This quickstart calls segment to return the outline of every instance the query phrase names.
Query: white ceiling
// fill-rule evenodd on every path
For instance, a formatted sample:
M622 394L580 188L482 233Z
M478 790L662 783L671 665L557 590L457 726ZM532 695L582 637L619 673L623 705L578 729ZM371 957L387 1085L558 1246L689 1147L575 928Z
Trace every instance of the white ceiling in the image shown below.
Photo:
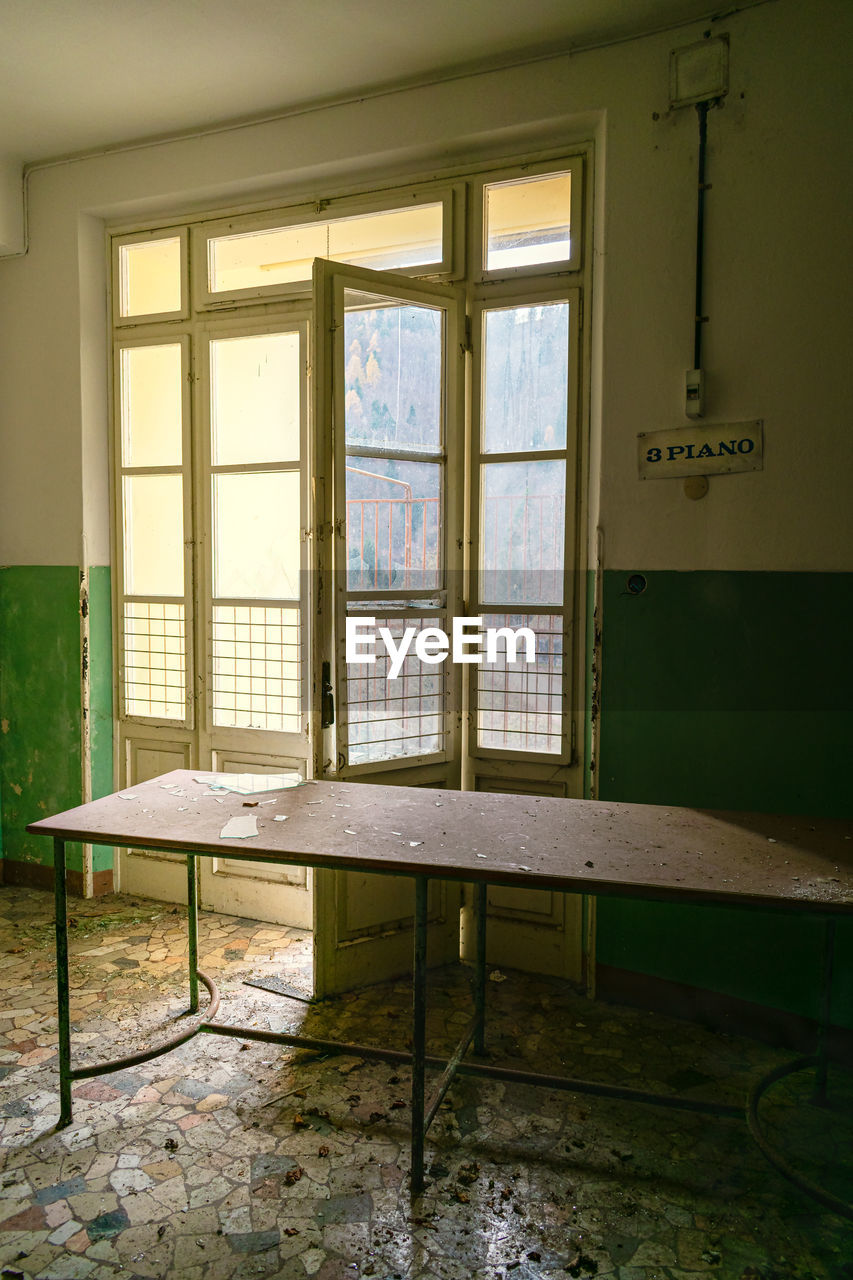
M458 68L498 64L548 50L583 47L711 16L715 0L0 0L0 157L25 163L278 111L348 95L378 86L428 78ZM741 0L742 7L762 0ZM716 0L724 12L732 7Z

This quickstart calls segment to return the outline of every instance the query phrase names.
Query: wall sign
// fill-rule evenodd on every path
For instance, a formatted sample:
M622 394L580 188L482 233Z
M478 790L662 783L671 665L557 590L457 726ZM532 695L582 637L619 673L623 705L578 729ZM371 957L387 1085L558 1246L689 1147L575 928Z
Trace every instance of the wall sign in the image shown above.
M759 470L763 469L763 420L752 420L747 422L691 425L661 431L640 433L638 437L639 478L683 477Z

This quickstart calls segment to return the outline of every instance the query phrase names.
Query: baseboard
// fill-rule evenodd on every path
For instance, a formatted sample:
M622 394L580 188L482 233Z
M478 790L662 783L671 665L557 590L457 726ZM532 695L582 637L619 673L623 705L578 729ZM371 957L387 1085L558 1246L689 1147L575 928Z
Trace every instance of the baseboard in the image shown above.
M54 867L50 865L15 860L3 859L0 865L3 869L3 884L43 889L52 891L54 886ZM114 892L113 869L109 869L93 872L93 896L97 897ZM84 897L84 874L80 871L69 869L66 872L66 888L69 895L80 898Z
M607 1001L655 1011L698 1023L718 1032L748 1037L773 1046L787 1048L799 1054L810 1055L816 1051L817 1025L814 1019L689 985L607 965L597 965L596 970L596 997ZM827 1043L831 1058L846 1065L853 1065L853 1030L834 1025L830 1027Z

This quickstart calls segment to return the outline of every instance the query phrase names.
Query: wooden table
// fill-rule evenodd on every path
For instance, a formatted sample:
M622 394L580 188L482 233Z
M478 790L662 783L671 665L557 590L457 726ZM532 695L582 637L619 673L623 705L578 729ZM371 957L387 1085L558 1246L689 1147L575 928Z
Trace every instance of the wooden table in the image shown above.
M853 913L853 824L840 821L701 811L671 807L317 781L284 793L287 822L269 821L261 808L246 809L244 795L227 793L223 800L202 793L213 774L179 770L118 793L29 825L27 831L54 839L61 1127L72 1121L71 1082L145 1061L205 1032L412 1064L412 1192L423 1189L425 1134L455 1074L471 1074L720 1115L742 1115L744 1108L503 1068L464 1058L472 1044L476 1055L485 1055L485 893L488 884L675 902L712 904L818 915L825 921L825 967L817 1053L773 1073L754 1087L746 1103L747 1121L762 1150L783 1173L837 1212L853 1216L848 1205L800 1178L770 1147L761 1130L757 1106L764 1089L787 1072L815 1067L818 1096L825 1096L834 932L836 918ZM200 856L411 876L415 883L412 1052L268 1032L213 1021L220 1001L214 982L197 968L196 858ZM95 1067L71 1067L64 843L70 841L178 852L187 858L190 958L190 1009L197 1012L199 980L211 991L207 1020L161 1046ZM450 1061L428 1056L425 1043L427 892L430 879L463 881L475 885L477 956L474 968L474 1016ZM248 840L221 839L220 832L230 816L258 815L259 835ZM425 1096L425 1068L440 1067L444 1073L428 1105ZM372 829L370 839L354 839L350 831L359 827ZM329 798L346 805L346 819L335 805L315 805ZM165 789L170 783L193 797L192 802Z

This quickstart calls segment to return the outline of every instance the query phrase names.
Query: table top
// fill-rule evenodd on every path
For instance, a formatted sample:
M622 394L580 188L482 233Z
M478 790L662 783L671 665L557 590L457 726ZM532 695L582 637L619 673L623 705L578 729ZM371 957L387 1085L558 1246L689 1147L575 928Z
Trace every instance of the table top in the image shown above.
M178 770L27 826L29 832L68 840L327 868L414 875L624 897L761 906L835 914L853 913L853 821L697 810L677 807L338 782L309 782L299 787L250 795L210 791L211 773ZM245 839L222 838L219 834L231 817L256 817L258 835Z

